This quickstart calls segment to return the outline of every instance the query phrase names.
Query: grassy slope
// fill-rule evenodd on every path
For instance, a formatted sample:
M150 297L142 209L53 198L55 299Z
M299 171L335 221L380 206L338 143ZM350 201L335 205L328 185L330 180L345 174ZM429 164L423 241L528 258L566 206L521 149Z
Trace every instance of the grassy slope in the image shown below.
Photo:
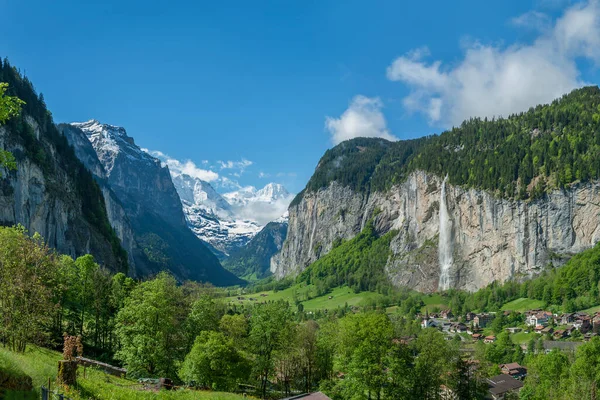
M250 294L243 294L244 300L237 300L238 295L225 298L226 301L237 304L249 303L251 297L257 302L284 300L293 305L295 303L294 299L296 298L301 301L305 310L310 311L329 309L334 309L338 307L344 307L346 303L351 306L360 306L370 301L382 297L382 295L374 292L365 292L355 293L347 287L340 287L333 289L330 293L307 300L307 295L316 296L316 287L313 285L308 285L301 283L284 290L276 291L268 291ZM330 295L333 298L329 299Z
M513 301L507 303L502 306L501 310L506 311L512 311L523 312L529 310L540 308L543 308L545 304L542 300L538 300L526 298L520 298Z
M143 400L150 399L164 399L185 400L190 399L234 400L243 399L243 397L235 394L184 390L170 392L164 391L160 392L142 391L136 381L117 378L91 368L87 368L85 380L83 376L83 371L81 367L78 372L78 388L65 392L72 400L85 399L108 399L112 400L125 399ZM57 352L29 345L25 354L14 353L0 347L0 368L24 373L32 377L34 386L38 392L41 385L46 384L49 377L54 382L56 377L57 363L62 356Z

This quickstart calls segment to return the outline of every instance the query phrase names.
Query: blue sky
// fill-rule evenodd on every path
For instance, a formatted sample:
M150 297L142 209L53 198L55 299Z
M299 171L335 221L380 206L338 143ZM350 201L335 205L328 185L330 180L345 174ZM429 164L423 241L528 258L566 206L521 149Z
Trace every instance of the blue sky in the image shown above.
M237 184L261 187L269 181L279 182L295 193L302 189L324 151L341 140L361 135L404 139L439 132L471 115L504 115L553 98L585 83L597 84L600 59L600 7L597 1L536 0L403 2L395 1L238 1L216 2L194 1L65 1L1 0L0 53L25 72L41 92L58 123L94 119L125 127L141 147L164 153L189 170L212 181L222 191Z

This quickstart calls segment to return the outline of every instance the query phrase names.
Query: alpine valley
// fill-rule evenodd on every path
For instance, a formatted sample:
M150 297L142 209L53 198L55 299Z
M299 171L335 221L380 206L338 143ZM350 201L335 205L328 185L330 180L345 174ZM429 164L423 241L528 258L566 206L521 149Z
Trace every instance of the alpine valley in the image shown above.
M123 270L136 277L151 276L166 268L180 281L189 279L229 286L274 275L278 279L289 277L302 281L325 280L330 287L345 285L374 290L382 283L429 292L454 288L474 291L495 282L534 277L550 266L559 266L574 255L594 246L600 239L600 88L591 86L576 90L548 105L539 105L526 112L499 119L472 119L439 135L395 142L372 138L356 138L343 142L324 153L305 189L294 198L282 185L271 183L260 189L245 186L222 194L208 182L170 165L162 153L141 149L124 128L95 121L55 125L42 97L36 94L31 83L6 62L2 65L0 80L8 83L12 94L26 101L21 114L0 127L0 146L15 155L17 169L2 171L0 219L4 225L22 224L29 232L39 232L51 247L74 257L89 253L114 272Z

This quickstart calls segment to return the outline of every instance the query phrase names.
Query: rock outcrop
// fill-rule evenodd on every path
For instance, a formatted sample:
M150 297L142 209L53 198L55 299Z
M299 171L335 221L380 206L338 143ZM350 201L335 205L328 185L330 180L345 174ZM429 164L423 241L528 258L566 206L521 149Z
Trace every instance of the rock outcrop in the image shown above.
M591 247L600 240L600 182L573 185L570 189L553 191L533 201L522 201L498 198L485 191L458 187L446 183L445 196L449 231L444 243L451 253L451 263L448 270L449 287L471 290L475 290L495 281L504 281L512 277L521 278L533 276L549 264L558 265L574 254ZM339 238L350 239L360 232L372 217L377 231L382 234L393 229L398 231L390 246L393 254L389 259L386 268L389 277L397 286L405 286L426 292L439 290L441 269L439 252L440 230L440 201L445 200L442 196L443 178L419 170L410 174L404 182L385 192L356 192L333 181L328 187L313 192L305 193L300 201L289 208L289 224L287 238L280 253L271 259L271 271L278 277L297 274L331 249L334 241Z

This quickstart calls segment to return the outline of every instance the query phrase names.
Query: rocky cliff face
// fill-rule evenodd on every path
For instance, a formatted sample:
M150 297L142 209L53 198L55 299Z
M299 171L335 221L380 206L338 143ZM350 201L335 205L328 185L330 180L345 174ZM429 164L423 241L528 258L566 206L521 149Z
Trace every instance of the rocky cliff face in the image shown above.
M150 273L152 269L147 258L136 240L130 220L121 203L107 182L107 178L105 170L88 138L82 130L69 124L59 124L58 127L61 132L67 139L74 149L77 157L94 176L102 191L106 207L107 214L110 224L115 231L122 245L128 254L129 272L132 276L144 276Z
M106 187L115 194L116 202L109 207L115 219L122 221L123 214L129 219L136 241L149 263L145 273L154 273L167 268L180 280L191 279L211 282L218 285L235 284L241 282L234 275L223 269L218 260L201 240L195 237L187 226L179 196L173 184L168 168L162 166L160 160L141 150L135 143L132 137L128 136L124 128L106 124L102 124L95 120L71 124L74 128L83 132L96 154L105 175ZM85 151L80 155L84 160L89 158ZM90 170L96 170L100 167L92 164Z
M0 147L12 152L17 160L17 171L2 171L0 194L0 221L4 225L22 224L30 233L39 232L47 243L61 253L76 257L88 253L93 254L97 261L113 271L123 271L126 267L121 263L109 238L99 227L104 221L91 221L84 212L86 205L75 180L77 172L72 169L74 160L65 160L65 150L59 151L45 127L41 127L33 117L27 116L23 119L23 125L7 126L0 127ZM36 140L30 146L38 150L34 156L27 148L22 135L30 135L28 140ZM91 178L86 184L94 184ZM14 126L19 126L20 134Z
M536 200L528 202L498 198L485 191L455 187L444 182L442 178L416 170L402 183L385 192L359 193L333 182L326 188L304 194L299 203L291 206L287 238L280 253L271 259L271 271L278 277L297 274L332 248L332 244L337 238L352 239L372 217L378 232L382 234L393 229L399 231L391 243L392 255L388 261L386 269L391 280L396 284L427 292L438 290L441 284L460 289L475 290L494 281L504 281L512 277L526 277L534 275L550 263L559 264L571 255L592 246L600 240L600 182L575 185L570 190L556 190ZM447 264L447 278L440 279L443 264Z

